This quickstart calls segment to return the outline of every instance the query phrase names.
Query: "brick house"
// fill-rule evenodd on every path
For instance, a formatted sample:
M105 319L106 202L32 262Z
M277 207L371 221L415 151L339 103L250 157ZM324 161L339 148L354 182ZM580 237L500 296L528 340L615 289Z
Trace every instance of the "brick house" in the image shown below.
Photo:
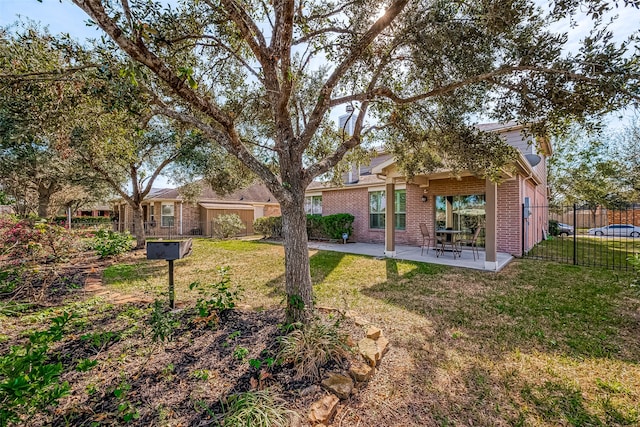
M196 203L185 200L178 189L153 189L143 203L143 219L146 232L148 236L166 236L193 235L212 236L214 228L213 219L224 214L237 214L244 223L246 228L241 234L246 235L253 235L253 223L255 219L265 216L280 216L280 207L275 198L262 183L255 183L248 187L223 196L218 194L206 185ZM126 202L120 200L115 202L117 215L116 229L120 231L128 230L133 232L133 212Z
M370 165L356 167L344 177L344 186L336 187L317 182L312 183L306 191L306 212L323 214L350 213L355 217L352 241L385 244L385 254L395 256L395 244L418 246L423 243L419 223L425 223L432 237L437 229L449 228L467 233L469 238L477 226L485 228L479 243L485 247L487 269L495 269L497 252L503 252L518 256L541 240L547 231L548 211L523 209L523 205L538 206L547 204L546 158L553 152L547 139L534 140L522 134L523 127L515 124L487 124L478 126L481 130L497 132L511 145L518 149L519 156L512 168L505 169L500 183L496 184L487 179L481 179L468 172L463 172L454 177L452 173L445 171L416 177L408 182L391 155L383 153L373 159ZM386 221L385 213L394 211L394 221Z

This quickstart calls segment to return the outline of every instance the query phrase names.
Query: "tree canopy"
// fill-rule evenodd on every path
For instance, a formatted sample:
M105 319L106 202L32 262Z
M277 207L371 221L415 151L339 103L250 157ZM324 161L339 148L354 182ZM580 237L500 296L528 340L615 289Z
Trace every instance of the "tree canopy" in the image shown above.
M232 155L265 183L282 206L289 318L302 320L313 306L303 211L304 190L313 179L334 169L355 148L366 148L370 138L384 141L392 152L407 154L403 163L407 175L428 171L446 163L451 168L469 168L482 176L489 176L511 159L498 137L478 131L471 126L479 114L495 120L524 122L535 135L557 130L574 121L585 123L607 112L639 101L638 45L634 37L617 44L603 14L619 4L603 0L557 1L550 12L527 0L468 1L464 2L408 0L327 2L323 1L265 0L185 0L174 6L139 0L73 0L108 36L102 48L124 51L131 60L122 71L150 94L152 110L197 129ZM568 35L550 32L550 24L585 9L595 27L576 52L563 52ZM355 124L351 134L337 132L330 118L331 110L348 106L354 109ZM638 1L627 1L623 5L638 8ZM483 162L474 163L481 153Z

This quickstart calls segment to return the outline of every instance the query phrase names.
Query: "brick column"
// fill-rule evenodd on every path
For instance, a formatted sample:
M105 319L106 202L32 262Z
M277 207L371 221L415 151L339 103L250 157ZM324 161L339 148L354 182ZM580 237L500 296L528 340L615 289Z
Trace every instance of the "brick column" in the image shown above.
M485 270L497 270L497 184L486 178L486 214L485 237Z
M386 190L385 194L386 198L385 215L385 248L384 255L390 257L396 257L395 242L395 227L394 223L395 199L395 184L392 182L386 184Z

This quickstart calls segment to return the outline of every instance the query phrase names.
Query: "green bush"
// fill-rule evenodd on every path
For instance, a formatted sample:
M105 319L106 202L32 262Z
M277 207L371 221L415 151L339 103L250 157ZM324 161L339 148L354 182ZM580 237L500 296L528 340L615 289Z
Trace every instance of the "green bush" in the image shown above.
M225 215L220 215L213 220L214 225L214 229L216 236L226 239L232 237L236 235L241 231L247 229L245 225L237 214L223 214Z
M306 219L307 235L308 239L317 239L325 237L326 234L325 231L324 221L322 216L317 214L307 215Z
M307 215L307 235L309 239L329 239L342 240L342 235L345 232L351 236L353 232L353 226L354 216L346 213L323 216L317 215ZM282 217L263 217L257 219L254 223L254 231L268 238L282 238Z
M180 322L176 320L171 312L165 312L163 304L160 300L156 299L154 302L153 311L150 319L150 323L152 328L152 341L164 343L166 341L173 341L175 329L180 325Z
M60 382L59 378L63 370L62 362L50 363L49 350L49 345L62 339L65 325L74 317L67 312L51 320L53 324L48 330L35 332L29 335L29 343L19 346L12 346L8 354L0 358L0 426L5 426L14 423L18 425L29 425L27 417L46 410L69 392L70 388L68 382Z
M72 217L71 221L73 225L94 225L111 224L113 218L107 217ZM54 222L59 225L66 225L68 218L65 216L58 216L54 218Z
M353 229L352 225L354 220L354 215L344 213L340 214L329 215L322 217L323 220L325 233L328 238L335 239L342 239L342 234L347 233L350 237L353 233Z
M201 318L209 318L215 322L221 313L236 307L237 302L241 299L242 293L242 288L232 289L231 281L229 271L229 267L220 267L218 270L219 279L216 283L210 284L203 284L199 282L194 282L189 285L190 290L196 289L200 296L196 302L196 307L198 314Z
M552 236L558 236L559 234L559 228L558 221L556 220L549 220L548 227L549 234Z
M133 238L129 232L123 233L115 232L111 230L101 229L96 231L92 244L92 247L98 254L102 258L119 255L132 249L134 244Z
M262 235L267 238L282 238L282 218L278 216L277 217L273 216L274 217L263 217L259 218L254 221L254 232Z

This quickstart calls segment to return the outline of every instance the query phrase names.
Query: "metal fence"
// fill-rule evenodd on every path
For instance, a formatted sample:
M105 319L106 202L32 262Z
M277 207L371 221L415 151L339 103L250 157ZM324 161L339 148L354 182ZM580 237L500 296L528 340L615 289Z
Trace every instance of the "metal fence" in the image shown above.
M599 207L580 206L576 205L566 206L528 206L522 205L523 230L525 230L527 218L548 218L542 241L530 246L523 232L522 251L524 257L538 259L551 260L574 265L591 266L622 270L633 269L628 259L640 252L640 206L634 206L627 209L610 210Z

